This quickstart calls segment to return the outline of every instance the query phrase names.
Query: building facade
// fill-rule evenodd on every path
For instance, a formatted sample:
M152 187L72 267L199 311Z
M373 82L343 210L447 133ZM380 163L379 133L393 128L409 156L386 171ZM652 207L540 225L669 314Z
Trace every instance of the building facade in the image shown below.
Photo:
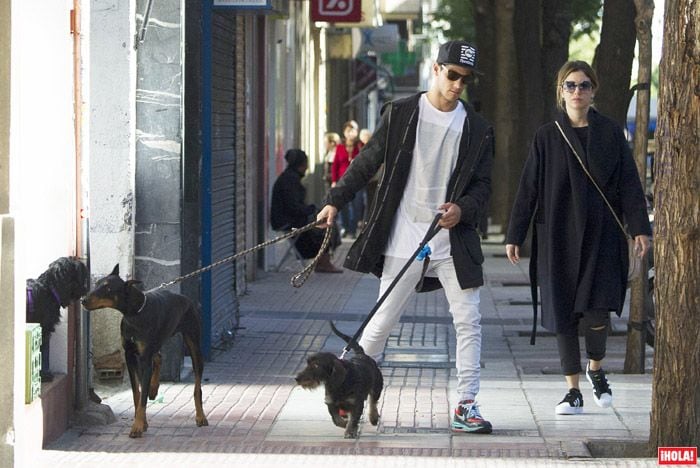
M14 384L0 388L0 466L20 465L33 450L58 437L73 418L91 407L90 387L101 375L92 362L121 349L119 333L120 313L112 310L84 311L76 304L63 311L62 321L51 340L51 366L58 378L42 386L40 398L25 404L25 281L39 276L51 261L66 255L87 263L93 283L119 263L122 276L139 279L146 290L227 257L270 238L269 203L272 184L284 167L285 150L298 147L309 153L311 173L307 178L310 201L318 203L322 196L322 135L351 117L372 129L382 102L403 92L413 92L420 84L418 65L426 51L417 41L412 18L420 17L424 2L363 1L364 18L360 24L319 23L312 20L313 2L272 0L257 2L178 0L36 0L0 0L0 226L1 353L10 357L0 364ZM278 250L270 247L170 287L194 300L200 306L205 327L203 342L206 357L229 343L238 323L238 297L258 274L277 263ZM183 346L175 339L164 349L163 379L179 380ZM382 33L397 47L380 50L366 42L371 30L384 27L383 14L394 27Z

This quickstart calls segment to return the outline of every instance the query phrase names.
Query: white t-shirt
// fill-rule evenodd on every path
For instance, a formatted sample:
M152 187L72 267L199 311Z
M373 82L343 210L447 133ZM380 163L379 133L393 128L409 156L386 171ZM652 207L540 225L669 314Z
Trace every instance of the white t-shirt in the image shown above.
M420 97L416 140L408 179L391 231L385 255L407 259L411 257L424 237L441 204L445 203L448 183L458 158L459 148L466 112L461 102L453 111L443 112L434 107L427 98L427 93ZM429 243L431 259L444 259L450 257L449 231L442 228Z

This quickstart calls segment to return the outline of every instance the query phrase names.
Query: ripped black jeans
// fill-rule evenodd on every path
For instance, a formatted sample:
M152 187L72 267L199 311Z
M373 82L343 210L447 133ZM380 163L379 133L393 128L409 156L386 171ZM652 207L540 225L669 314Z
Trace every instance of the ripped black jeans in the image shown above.
M586 353L587 359L598 361L602 360L605 356L607 339L610 323L610 311L606 309L594 309L585 312L579 316L579 323L585 337ZM557 342L563 375L571 375L580 373L582 370L578 335L569 335L557 334Z

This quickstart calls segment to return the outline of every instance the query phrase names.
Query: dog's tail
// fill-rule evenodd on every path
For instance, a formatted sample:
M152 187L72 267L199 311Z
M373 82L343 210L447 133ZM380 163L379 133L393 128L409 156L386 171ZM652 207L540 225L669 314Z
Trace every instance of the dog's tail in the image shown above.
M335 326L332 321L329 320L330 327L335 334L346 342L355 353L360 354L365 354L363 348L355 341L349 336L339 331Z

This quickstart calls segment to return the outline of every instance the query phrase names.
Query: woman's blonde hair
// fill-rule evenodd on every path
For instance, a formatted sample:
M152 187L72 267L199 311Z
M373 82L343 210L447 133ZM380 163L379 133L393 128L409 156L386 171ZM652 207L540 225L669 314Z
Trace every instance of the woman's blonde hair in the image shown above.
M342 128L344 132L348 127L353 128L358 131L359 131L359 124L354 120L349 120L344 123Z
M336 145L340 143L341 142L341 138L339 134L335 132L326 132L324 136L324 142L330 146L331 145Z
M563 98L563 92L562 88L565 80L568 75L574 72L579 71L583 72L590 80L592 85L592 91L595 92L598 87L599 83L597 75L591 66L586 61L568 61L558 71L556 79L556 93L557 107L562 110L565 110L565 106Z

